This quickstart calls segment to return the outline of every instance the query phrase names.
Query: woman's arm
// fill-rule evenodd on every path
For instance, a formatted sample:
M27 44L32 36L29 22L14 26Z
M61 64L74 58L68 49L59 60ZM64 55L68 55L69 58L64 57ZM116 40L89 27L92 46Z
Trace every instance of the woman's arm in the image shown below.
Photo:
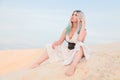
M79 34L78 39L78 41L83 42L84 42L85 38L87 33L86 34L85 23L85 19L83 19L85 18L81 19L82 27Z
M58 41L59 46L60 45L64 42L65 38L66 29L63 30L65 31L63 31L61 36L60 37Z
M61 36L60 37L58 41L56 41L52 44L52 48L55 49L55 47L62 44L65 39L65 37L66 29L63 30L65 31L63 31Z

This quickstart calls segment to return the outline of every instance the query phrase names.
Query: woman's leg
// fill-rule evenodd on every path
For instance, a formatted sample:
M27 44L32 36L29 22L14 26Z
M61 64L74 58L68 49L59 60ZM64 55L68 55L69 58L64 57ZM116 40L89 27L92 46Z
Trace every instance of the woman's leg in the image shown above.
M70 64L68 69L65 73L65 75L70 76L72 76L74 73L76 69L77 65L82 57L84 56L82 47L80 47L80 50L75 53L74 58L71 64Z
M45 51L38 60L38 61L34 63L31 67L32 68L36 68L37 67L42 63L49 58L47 51L46 49Z

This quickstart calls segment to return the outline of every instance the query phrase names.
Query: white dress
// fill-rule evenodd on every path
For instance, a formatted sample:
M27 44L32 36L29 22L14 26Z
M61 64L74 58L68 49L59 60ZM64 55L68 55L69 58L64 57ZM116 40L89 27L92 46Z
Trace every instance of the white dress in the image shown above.
M80 50L80 46L82 46L85 58L87 61L89 59L90 55L88 51L88 49L86 45L82 42L78 42L78 32L77 34L78 28L70 40L67 34L66 37L66 41L74 43L76 43L75 48L71 50L69 49L68 48L68 44L63 44L58 46L54 49L52 48L52 44L48 44L46 45L46 49L48 53L50 63L51 62L55 62L62 61L64 65L67 65L71 63L74 57L75 53L79 50Z

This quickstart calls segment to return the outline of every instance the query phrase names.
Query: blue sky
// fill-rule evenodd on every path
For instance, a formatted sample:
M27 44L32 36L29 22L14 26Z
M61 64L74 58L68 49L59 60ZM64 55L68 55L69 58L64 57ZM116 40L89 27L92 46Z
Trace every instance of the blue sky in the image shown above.
M31 48L37 48L44 47L45 44L50 43L58 39L62 31L66 26L73 11L77 9L78 9L82 10L85 14L86 18L86 25L88 34L86 39L86 43L89 44L96 44L107 43L116 41L120 41L120 36L119 38L120 30L120 15L119 17L120 12L119 7L120 9L120 4L119 6L120 1L118 0L98 0L100 1L92 0L75 0L77 1L69 0L50 0L52 1L46 0L0 0L0 49L12 49Z

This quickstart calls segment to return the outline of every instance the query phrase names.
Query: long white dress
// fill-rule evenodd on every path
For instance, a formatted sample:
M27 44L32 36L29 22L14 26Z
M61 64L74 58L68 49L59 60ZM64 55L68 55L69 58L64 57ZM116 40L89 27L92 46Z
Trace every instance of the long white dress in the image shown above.
M85 58L87 61L89 59L90 55L88 51L88 49L86 45L84 44L86 43L80 42L78 40L78 32L77 34L78 29L77 29L71 39L70 40L67 34L66 37L66 41L74 43L76 43L75 48L71 50L69 49L68 48L68 44L63 44L58 46L54 49L52 48L52 44L48 44L46 45L46 49L48 53L50 63L51 62L53 62L62 61L64 65L67 65L71 63L74 57L75 53L79 50L80 50L80 46L82 46Z

